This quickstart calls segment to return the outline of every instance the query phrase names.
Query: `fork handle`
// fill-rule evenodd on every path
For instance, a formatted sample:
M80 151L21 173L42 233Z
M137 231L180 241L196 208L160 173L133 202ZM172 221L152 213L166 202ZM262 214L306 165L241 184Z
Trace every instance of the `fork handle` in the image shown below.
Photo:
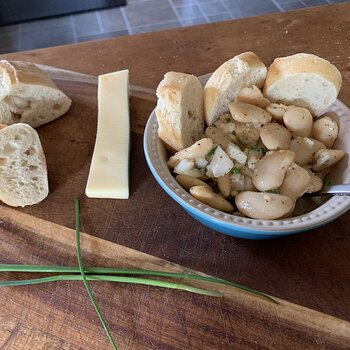
M350 195L350 184L338 184L340 185L324 186L321 190L321 191L310 194L316 196L321 195L329 195L327 194L339 195L343 196L346 195Z

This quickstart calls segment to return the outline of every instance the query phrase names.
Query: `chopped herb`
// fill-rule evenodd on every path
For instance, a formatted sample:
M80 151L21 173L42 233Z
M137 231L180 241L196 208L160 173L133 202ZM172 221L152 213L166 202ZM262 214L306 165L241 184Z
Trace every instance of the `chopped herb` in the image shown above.
M263 155L264 155L268 152L267 151L265 148L256 146L251 146L251 150L261 153Z
M268 193L279 194L278 190L276 189L271 189L264 192Z
M323 181L323 185L326 186L330 186L331 184L331 180L327 177L325 177Z
M219 145L215 146L208 152L207 157L209 157L213 156L218 146Z
M239 168L235 167L233 167L230 171L231 174L240 174L241 172L241 170Z

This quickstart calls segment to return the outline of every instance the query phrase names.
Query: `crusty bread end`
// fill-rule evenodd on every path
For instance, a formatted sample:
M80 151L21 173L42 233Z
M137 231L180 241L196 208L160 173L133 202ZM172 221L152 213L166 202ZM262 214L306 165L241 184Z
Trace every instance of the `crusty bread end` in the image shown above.
M260 88L263 86L267 71L266 67L256 54L252 52L246 52L232 58L224 63L212 74L204 88L204 106L205 120L208 126L213 124L222 114L228 113L229 109L228 108L229 103L233 101L238 93L245 87L254 85Z
M11 206L25 206L35 204L43 200L48 194L48 184L46 160L38 134L33 128L26 124L18 123L0 129L0 200L5 203Z
M201 138L204 132L203 103L203 98L202 87L198 78L192 75L174 72L167 72L157 88L157 94L158 100L156 109L156 113L158 124L158 134L170 151L174 152L188 147Z
M300 53L294 55L280 58L276 58L269 68L264 87L264 93L272 102L308 108L312 114L318 115L333 103L334 103L340 90L342 83L342 78L338 69L328 61L315 55L306 53Z
M35 127L45 124L57 118L67 112L71 104L71 100L37 67L34 64L26 62L10 62L3 59L0 63L0 105L0 123L4 123L9 125L17 123L25 123Z

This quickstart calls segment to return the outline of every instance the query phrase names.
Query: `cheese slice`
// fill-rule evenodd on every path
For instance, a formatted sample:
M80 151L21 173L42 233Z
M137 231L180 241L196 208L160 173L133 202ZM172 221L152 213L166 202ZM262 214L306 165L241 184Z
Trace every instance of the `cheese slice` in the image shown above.
M129 105L129 91L128 70L116 72L98 76L98 120L96 140L86 188L86 195L91 198L108 198L125 199L129 198L129 158L130 136Z

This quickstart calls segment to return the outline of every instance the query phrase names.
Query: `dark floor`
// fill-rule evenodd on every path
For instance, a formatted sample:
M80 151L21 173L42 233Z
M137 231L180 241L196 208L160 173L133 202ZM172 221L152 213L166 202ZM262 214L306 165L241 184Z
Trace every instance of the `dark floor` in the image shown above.
M348 0L128 0L128 5L124 7L108 9L41 20L0 27L0 53L12 52L52 46L79 42L159 30L176 27L193 25L275 12L281 12L294 9L350 1Z

